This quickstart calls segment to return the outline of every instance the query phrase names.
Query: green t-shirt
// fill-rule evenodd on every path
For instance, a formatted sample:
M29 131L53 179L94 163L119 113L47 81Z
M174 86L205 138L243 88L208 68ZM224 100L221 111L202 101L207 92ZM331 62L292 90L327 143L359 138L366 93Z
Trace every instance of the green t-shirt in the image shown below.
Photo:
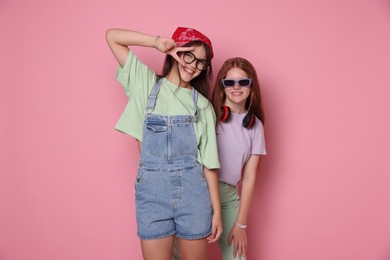
M142 142L144 116L146 112L147 102L148 96L156 82L157 76L155 72L145 65L130 51L124 67L119 66L117 72L117 79L123 87L129 99L125 109L115 127L116 129L133 137ZM198 120L194 125L198 146L198 161L209 169L215 169L220 167L218 157L215 129L216 117L212 105L203 95L199 94L197 105L198 105ZM192 95L192 90L179 87L164 78L158 95L155 108L153 113L163 115L193 115L195 111Z

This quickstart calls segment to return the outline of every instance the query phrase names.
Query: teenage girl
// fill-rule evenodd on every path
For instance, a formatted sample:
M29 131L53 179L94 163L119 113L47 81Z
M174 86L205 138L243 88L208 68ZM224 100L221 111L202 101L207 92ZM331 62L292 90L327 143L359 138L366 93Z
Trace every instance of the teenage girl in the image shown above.
M241 58L231 58L224 62L218 74L212 96L212 101L217 117L217 126L216 130L219 156L221 167L219 171L219 187L224 231L221 238L218 242L224 260L237 259L245 259L247 248L247 238L246 231L248 214L255 185L256 175L261 155L266 155L263 126L264 122L264 113L262 107L260 87L256 71L253 66L248 60ZM241 192L239 196L239 184Z
M171 38L150 35L125 29L109 29L106 33L106 39L113 54L119 64L117 78L130 99L115 128L130 135L139 141L140 158L135 185L137 232L140 239L144 259L171 259L174 238L178 239L183 259L206 259L207 242L215 242L222 234L222 225L218 184L218 177L216 171L219 167L215 130L215 114L213 108L207 99L212 70L211 63L213 52L211 41L203 34L195 29L178 27ZM153 47L163 53L167 54L162 75L158 75L142 62L129 50L129 46Z

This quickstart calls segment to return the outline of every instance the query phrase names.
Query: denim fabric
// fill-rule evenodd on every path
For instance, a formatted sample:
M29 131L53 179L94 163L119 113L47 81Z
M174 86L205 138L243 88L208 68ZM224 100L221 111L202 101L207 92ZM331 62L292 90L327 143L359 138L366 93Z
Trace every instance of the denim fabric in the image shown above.
M159 84L156 84L148 101L148 111L145 117L142 146L137 176L135 184L136 196L136 214L138 231L137 233L140 238L146 240L163 238L174 234L183 239L198 239L208 236L211 232L212 209L208 187L203 171L203 166L197 162L197 144L194 126L196 115L185 115L169 116L157 115L152 113L158 93ZM196 92L193 96L196 105Z

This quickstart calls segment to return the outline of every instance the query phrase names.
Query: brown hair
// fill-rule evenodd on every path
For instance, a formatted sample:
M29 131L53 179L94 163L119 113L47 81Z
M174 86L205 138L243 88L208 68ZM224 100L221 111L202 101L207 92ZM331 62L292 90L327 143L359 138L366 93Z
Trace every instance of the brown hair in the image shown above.
M223 112L222 108L224 104L226 97L224 88L221 82L222 79L225 79L228 72L231 68L237 68L241 69L247 73L248 77L252 79L252 83L250 88L251 92L245 103L245 107L248 111L253 113L264 125L265 118L262 104L260 86L256 71L251 63L247 60L243 58L239 57L234 57L236 58L231 58L225 61L218 73L214 87L212 95L212 102L217 118L218 123L223 116Z

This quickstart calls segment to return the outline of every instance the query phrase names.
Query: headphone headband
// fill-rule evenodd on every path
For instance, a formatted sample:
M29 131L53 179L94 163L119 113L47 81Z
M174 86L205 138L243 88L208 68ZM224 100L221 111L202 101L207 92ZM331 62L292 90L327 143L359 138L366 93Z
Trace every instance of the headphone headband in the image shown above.
M248 111L248 112L243 119L242 124L243 127L246 128L251 128L255 123L255 118L254 114L250 111ZM222 108L223 112L221 120L221 122L228 122L231 116L231 111L230 107L226 106L223 106Z

